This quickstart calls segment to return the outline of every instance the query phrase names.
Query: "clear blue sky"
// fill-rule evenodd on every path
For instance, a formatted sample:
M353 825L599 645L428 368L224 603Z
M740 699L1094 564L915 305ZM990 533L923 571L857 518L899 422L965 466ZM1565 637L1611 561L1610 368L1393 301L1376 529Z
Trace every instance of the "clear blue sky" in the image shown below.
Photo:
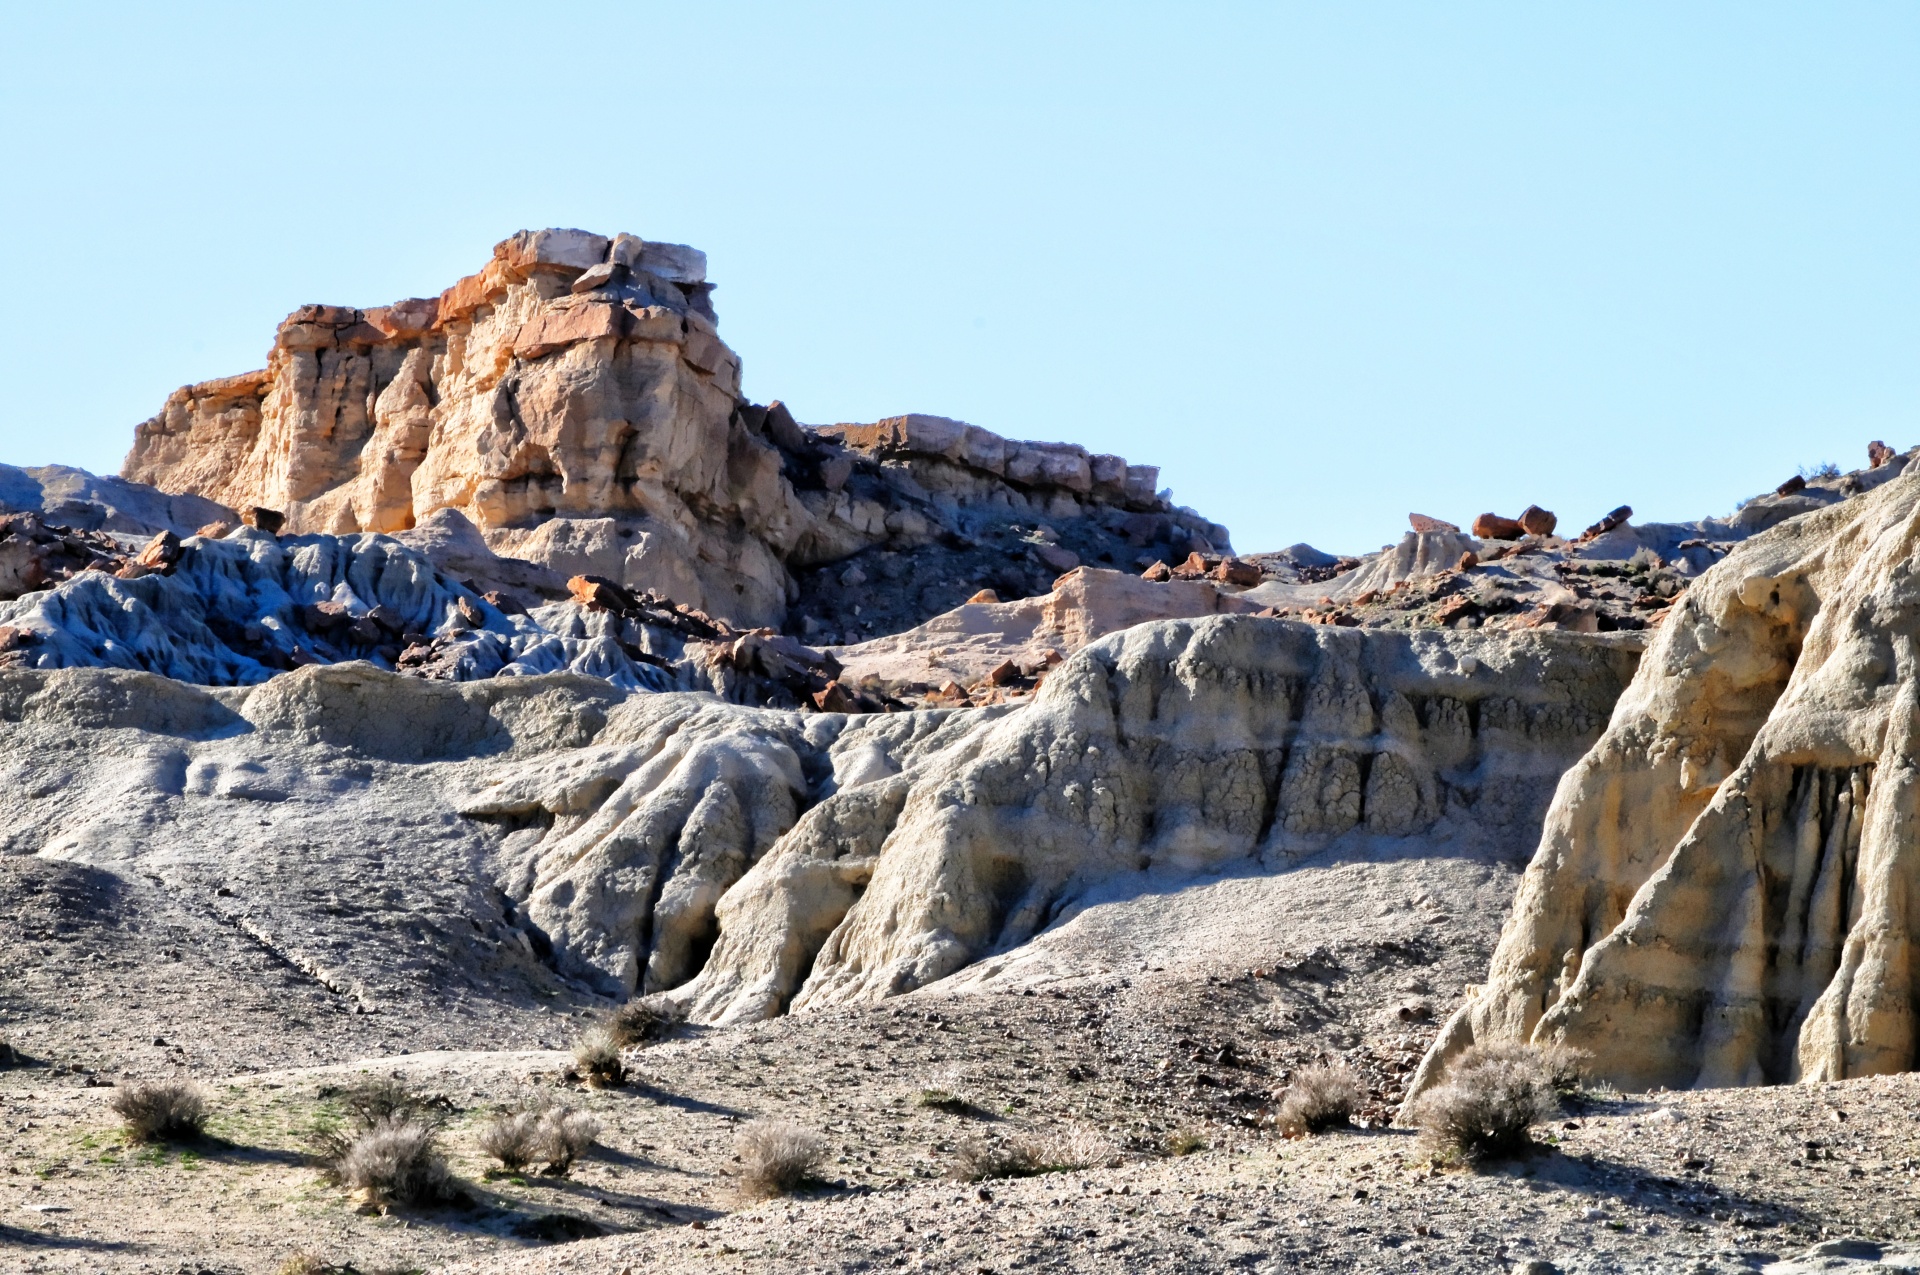
M1649 518L1710 514L1819 461L1861 464L1868 439L1920 440L1920 5L1886 4L1327 4L1313 5L482 5L14 6L0 48L0 227L10 269L0 328L0 460L117 469L135 426L178 384L261 366L276 321L303 301L369 305L444 288L517 227L572 225L693 243L709 253L723 335L743 357L747 392L817 423L922 411L958 416L1014 437L1070 440L1160 466L1177 499L1229 525L1243 551L1309 541L1350 552L1396 538L1410 509L1461 519L1539 502L1576 527L1624 501Z

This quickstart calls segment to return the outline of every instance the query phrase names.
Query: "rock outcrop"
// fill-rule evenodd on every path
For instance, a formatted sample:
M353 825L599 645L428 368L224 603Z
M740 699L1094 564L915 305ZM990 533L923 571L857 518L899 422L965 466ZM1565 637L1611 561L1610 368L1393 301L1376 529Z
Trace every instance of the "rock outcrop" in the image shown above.
M463 801L468 814L535 829L510 886L566 970L614 993L669 992L703 1022L749 1019L820 1005L878 999L923 986L1034 936L1081 890L1126 874L1207 872L1236 863L1278 870L1325 852L1478 854L1511 859L1523 853L1561 769L1596 735L1636 656L1614 643L1570 637L1365 634L1241 616L1145 624L1096 642L1054 670L1030 706L847 719L755 716L667 696L636 704L589 750L513 764Z
M264 370L181 388L138 432L123 477L167 491L282 512L290 533L407 532L443 509L463 513L500 556L532 561L564 577L585 573L665 595L740 624L780 624L801 588L794 575L882 545L907 548L976 535L972 523L1035 519L1085 526L1077 535L1111 549L1128 545L1127 514L1159 516L1160 543L1184 556L1194 542L1225 550L1225 530L1166 504L1153 490L1157 471L1067 445L1017 443L963 423L923 415L814 432L798 425L782 405L756 406L739 397L739 359L718 337L704 255L690 247L546 229L503 240L485 268L439 295L376 308L306 305L281 324ZM956 599L933 599L909 623L948 608Z
M1434 1082L1454 1054L1476 1040L1562 1042L1591 1052L1595 1073L1625 1088L1739 1085L1832 1079L1907 1070L1920 1063L1920 834L1914 825L1920 734L1920 653L1913 648L1916 552L1920 552L1920 478L1902 477L1854 499L1795 518L1741 545L1694 583L1655 639L1603 738L1563 780L1484 985L1454 1016L1427 1057L1412 1093Z

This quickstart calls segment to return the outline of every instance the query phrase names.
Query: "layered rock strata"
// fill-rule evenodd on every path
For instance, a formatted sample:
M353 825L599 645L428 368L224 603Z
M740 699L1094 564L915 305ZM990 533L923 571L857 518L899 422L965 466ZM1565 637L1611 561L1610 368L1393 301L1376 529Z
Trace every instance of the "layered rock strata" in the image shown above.
M403 532L447 508L467 516L497 554L660 593L740 624L781 623L799 590L793 574L885 544L907 549L970 534L969 509L989 523L1024 517L1078 525L1103 545L1127 544L1126 513L1157 515L1170 550L1198 539L1226 548L1223 529L1170 507L1153 492L1155 471L1065 445L1016 443L959 422L920 416L817 433L798 426L782 406L759 407L740 398L739 359L718 337L703 254L687 247L569 230L523 231L498 245L488 266L439 295L381 307L303 306L281 324L264 370L182 388L137 433L123 476L168 491L283 512L291 533Z
M911 991L1031 938L1088 886L1128 874L1206 872L1237 863L1276 871L1320 853L1444 853L1516 858L1530 841L1559 772L1593 739L1634 664L1633 652L1600 640L1550 635L1504 638L1357 633L1242 617L1145 624L1096 642L1057 668L1028 707L846 718L782 718L655 696L587 750L514 764L462 801L466 813L531 829L511 890L566 970L615 994L668 991L700 1020L722 1022Z
M1903 477L1839 505L1797 517L1737 547L1696 582L1656 638L1602 740L1563 780L1484 985L1455 1015L1423 1064L1414 1092L1434 1082L1454 1055L1474 1041L1552 1040L1590 1051L1596 1075L1632 1089L1822 1080L1906 1070L1920 1062L1916 946L1920 928L1920 851L1914 826L1916 750L1920 750L1920 670L1911 636L1920 530L1920 478Z

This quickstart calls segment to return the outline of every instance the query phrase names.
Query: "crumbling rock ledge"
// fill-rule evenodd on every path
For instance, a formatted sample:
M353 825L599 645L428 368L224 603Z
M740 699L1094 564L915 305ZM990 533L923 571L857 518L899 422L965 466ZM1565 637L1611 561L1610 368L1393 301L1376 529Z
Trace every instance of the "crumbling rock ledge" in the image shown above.
M1843 503L1794 518L1740 545L1696 582L1656 638L1604 736L1563 780L1483 987L1456 1013L1427 1056L1409 1094L1435 1083L1451 1058L1475 1040L1558 1041L1592 1052L1594 1073L1625 1088L1717 1086L1833 1079L1908 1070L1920 1060L1919 854L1914 816L1920 733L1920 659L1912 638L1920 528L1920 478L1902 476Z

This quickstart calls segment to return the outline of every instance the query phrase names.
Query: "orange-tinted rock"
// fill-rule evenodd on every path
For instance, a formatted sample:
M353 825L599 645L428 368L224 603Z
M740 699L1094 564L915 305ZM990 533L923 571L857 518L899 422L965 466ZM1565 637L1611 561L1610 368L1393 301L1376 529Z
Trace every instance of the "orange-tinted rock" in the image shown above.
M812 701L817 709L824 712L843 713L853 713L859 711L859 705L857 697L837 679L829 682L823 689L812 696Z
M1173 570L1164 562L1156 561L1142 572L1142 578L1149 581L1158 582L1165 582L1173 579Z
M221 539L231 533L235 528L234 524L224 521L215 521L207 524L199 528L195 534L203 539Z
M1868 444L1868 455L1871 468L1879 468L1893 459L1897 454L1894 449L1881 440L1874 440Z
M1516 540L1527 534L1526 529L1520 521L1491 513L1483 513L1476 518L1472 526L1472 534L1481 539Z
M1408 515L1410 526L1414 532L1423 534L1441 532L1457 534L1460 530L1455 524L1419 513L1411 513Z
M1257 565L1237 558L1225 558L1209 573L1212 579L1233 585L1246 586L1258 585L1263 580L1263 573Z
M566 582L572 601L590 610L618 612L626 608L622 591L610 581L600 577L587 575L576 575Z
M581 341L624 336L627 325L627 312L623 307L599 302L572 305L565 309L544 312L520 328L513 341L513 356L520 359L537 359Z
M1463 571L1470 570L1480 565L1480 559L1475 553L1469 550L1462 553L1456 564L1456 570Z
M995 604L1001 600L993 589L987 588L980 590L967 599L967 604Z
M170 531L162 531L154 536L142 549L133 561L149 571L163 571L171 569L181 556L181 545L177 536Z
M1551 535L1557 525L1557 515L1536 505L1530 505L1519 515L1518 522L1527 534L1540 536Z

